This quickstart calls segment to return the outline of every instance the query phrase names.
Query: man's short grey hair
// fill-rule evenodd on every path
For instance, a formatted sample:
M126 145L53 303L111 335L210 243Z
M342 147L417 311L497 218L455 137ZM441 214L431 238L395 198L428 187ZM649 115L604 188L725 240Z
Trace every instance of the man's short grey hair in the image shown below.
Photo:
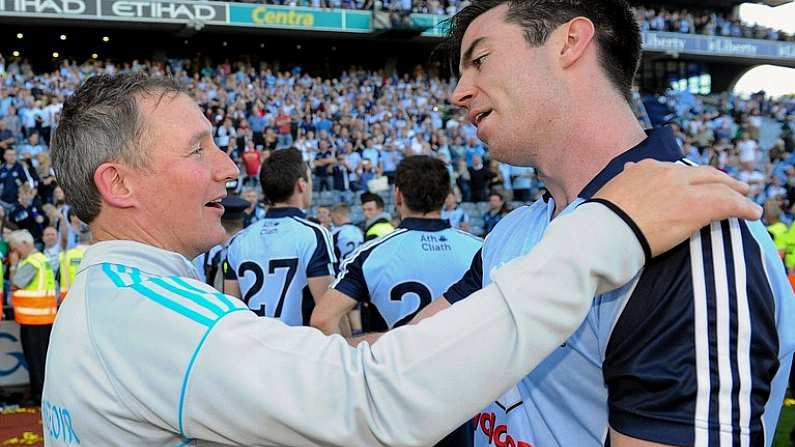
M9 244L24 244L22 243L28 244L32 246L34 245L34 241L33 237L29 231L24 229L22 230L18 230L14 231L9 235L8 240Z
M347 215L350 211L350 207L345 203L338 203L331 208L331 212L337 214L343 214Z
M141 97L154 96L176 95L185 91L176 80L163 77L150 77L141 73L134 74L102 75L90 78L71 96L65 100L59 125L54 134L51 151L53 167L57 180L64 190L66 198L79 218L90 224L100 212L101 199L93 178L96 170L102 163L112 161L120 162L135 168L148 168L148 154L146 150L146 127L139 110L138 101Z

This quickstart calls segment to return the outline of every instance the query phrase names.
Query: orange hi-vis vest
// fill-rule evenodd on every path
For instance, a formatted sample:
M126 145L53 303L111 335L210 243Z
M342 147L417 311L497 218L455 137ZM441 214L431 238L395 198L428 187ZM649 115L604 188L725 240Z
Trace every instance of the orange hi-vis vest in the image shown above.
M53 272L48 260L43 254L37 252L30 255L19 264L31 264L36 270L36 274L26 288L12 292L12 305L14 309L15 321L21 325L48 325L54 323L57 310L57 301L55 293Z

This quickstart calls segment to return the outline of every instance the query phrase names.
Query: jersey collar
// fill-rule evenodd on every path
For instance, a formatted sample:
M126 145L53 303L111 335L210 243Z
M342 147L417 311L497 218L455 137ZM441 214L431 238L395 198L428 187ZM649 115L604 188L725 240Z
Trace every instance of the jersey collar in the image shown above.
M269 208L266 213L266 218L273 218L296 217L305 218L306 216L304 212L301 209L293 207L281 207L279 208Z
M673 162L682 159L684 155L674 137L673 130L669 126L647 131L647 138L639 144L616 157L585 187L578 197L587 200L612 179L623 171L624 164L628 162L638 162L645 159Z
M411 230L426 231L441 231L450 228L451 226L448 220L439 219L411 218L407 218L402 220L398 228L402 228Z
M88 247L79 268L80 272L92 266L107 263L118 264L139 269L143 272L156 276L169 276L174 275L196 279L199 279L194 265L183 256L179 254L135 241L124 240L100 241Z

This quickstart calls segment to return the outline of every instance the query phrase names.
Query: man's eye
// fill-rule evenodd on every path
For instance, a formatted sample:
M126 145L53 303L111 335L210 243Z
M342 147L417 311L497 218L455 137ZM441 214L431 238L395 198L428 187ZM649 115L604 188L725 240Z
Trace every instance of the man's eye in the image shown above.
M204 150L204 148L200 145L198 145L192 150L191 154L201 154Z
M472 63L475 68L480 69L483 64L486 60L488 56L488 54L481 56L473 60Z

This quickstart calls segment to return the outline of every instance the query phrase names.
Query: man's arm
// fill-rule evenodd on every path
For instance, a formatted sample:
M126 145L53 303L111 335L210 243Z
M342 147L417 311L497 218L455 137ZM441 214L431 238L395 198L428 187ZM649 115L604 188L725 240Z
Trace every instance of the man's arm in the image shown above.
M469 268L459 281L450 286L446 292L440 297L436 299L418 313L409 324L416 324L423 320L432 316L448 308L453 304L462 300L468 297L482 288L482 247L473 257L472 261Z
M330 290L329 288L330 284L334 281L334 276L328 275L324 276L316 277L311 277L307 279L308 286L314 300L317 306L323 299L325 294Z
M357 301L330 287L326 292L321 299L316 301L316 306L311 317L311 325L327 335L338 333L341 319L356 306Z
M28 263L16 268L16 270L10 269L12 273L11 278L12 286L18 289L22 289L28 286L33 279L36 273L36 267Z
M247 312L236 312L214 326L195 358L181 418L184 437L243 445L314 445L425 446L435 443L523 377L571 334L581 323L590 308L593 295L628 282L647 260L640 243L623 220L600 204L589 204L553 222L543 239L530 254L506 264L492 275L495 282L452 308L416 325L401 327L382 336L374 345L362 344L354 350L340 337L325 337L316 329L290 328L272 319L259 318ZM330 390L345 396L346 412L329 405L319 405L315 396L327 395ZM223 389L226 402L234 402L223 421L218 419L217 389ZM237 358L235 376L217 366L218 358ZM590 227L587 235L575 230L586 224ZM603 257L606 251L619 252L622 256ZM257 415L258 423L253 425L246 416ZM496 340L502 345L500 350L492 349Z
M249 312L235 312L209 330L196 356L179 419L181 436L239 445L355 445L424 446L433 444L526 375L578 327L591 307L592 297L628 283L652 255L670 249L706 223L724 215L758 218L762 210L731 190L696 184L705 178L692 171L683 179L666 172L656 172L651 168L625 171L609 184L604 194L620 207L611 212L608 204L588 203L552 222L544 237L531 253L511 261L492 273L493 283L452 308L416 325L401 327L384 335L377 343L352 349L339 337L325 337L313 328L289 328L275 319L258 318ZM345 396L346 412L333 405L318 404L316 396L326 396L330 391ZM218 358L236 358L236 375L218 367ZM217 389L224 389L225 403L225 418L219 418ZM153 376L151 366L138 363L142 377ZM722 184L734 190L730 181L721 177ZM250 415L257 415L258 424L250 424Z
M355 255L346 259L340 266L340 271L336 279L328 285L327 289L321 299L317 301L317 306L313 312L311 319L311 325L319 329L326 334L336 333L340 325L340 320L343 319L348 331L343 335L350 336L350 321L344 316L356 307L356 303L369 299L369 292L363 270L363 264L375 247L365 250L357 251ZM322 266L325 261L322 255L317 254L318 266Z
M442 311L451 307L450 303L444 295L432 301L429 305L424 308L411 320L409 324L417 324L421 321L433 316Z

